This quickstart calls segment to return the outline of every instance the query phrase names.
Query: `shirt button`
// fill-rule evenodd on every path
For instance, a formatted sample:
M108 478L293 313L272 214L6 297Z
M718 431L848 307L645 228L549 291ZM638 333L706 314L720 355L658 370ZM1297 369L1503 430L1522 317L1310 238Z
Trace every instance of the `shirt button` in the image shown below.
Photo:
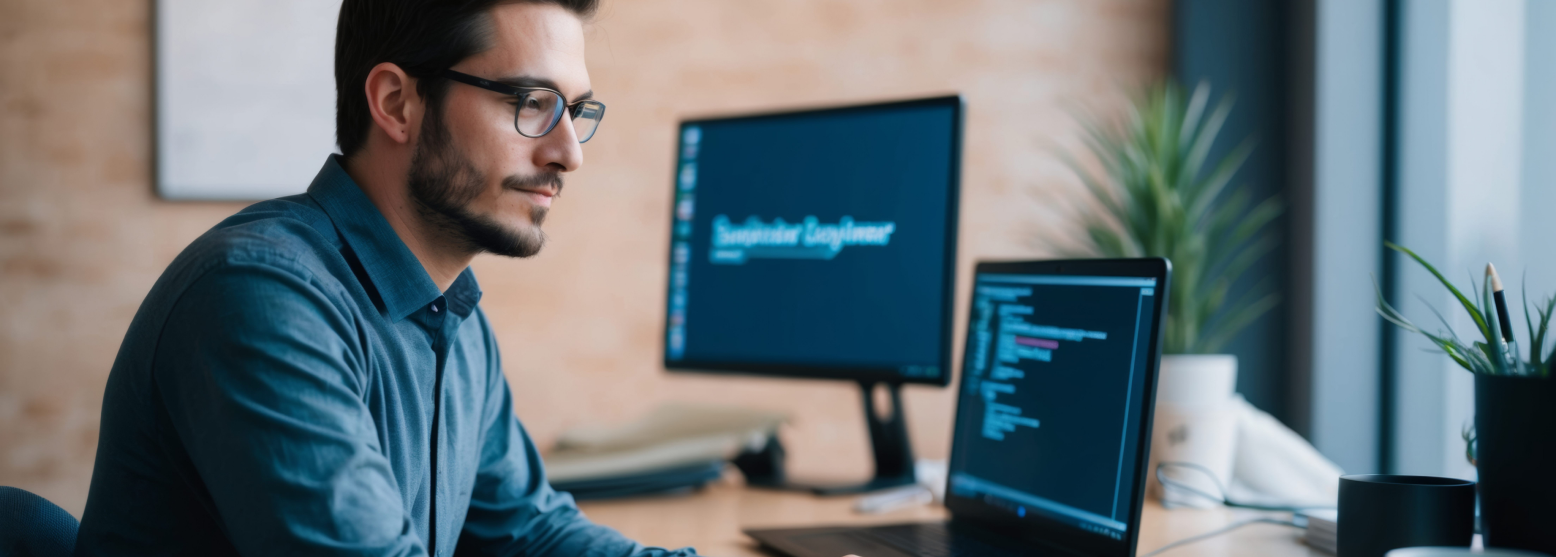
M435 313L439 311L439 307L436 303L432 303L430 307L431 311Z

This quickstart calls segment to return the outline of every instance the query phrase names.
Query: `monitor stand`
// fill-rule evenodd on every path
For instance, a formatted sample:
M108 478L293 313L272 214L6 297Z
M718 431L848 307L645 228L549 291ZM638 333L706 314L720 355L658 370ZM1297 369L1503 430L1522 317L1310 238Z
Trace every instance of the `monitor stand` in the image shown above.
M890 395L892 413L883 420L877 411L874 394L876 381L859 381L865 419L868 426L874 463L874 477L864 483L828 486L798 484L787 480L783 467L784 451L776 435L771 437L762 451L743 455L734 461L746 477L747 485L764 488L809 491L819 495L839 495L863 493L912 484L916 481L914 460L908 435L900 390L901 382L883 382Z

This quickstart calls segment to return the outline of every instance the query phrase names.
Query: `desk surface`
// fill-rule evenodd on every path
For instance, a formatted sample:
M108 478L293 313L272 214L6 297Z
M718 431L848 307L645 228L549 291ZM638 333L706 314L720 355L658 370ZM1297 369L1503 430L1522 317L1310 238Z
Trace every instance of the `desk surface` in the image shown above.
M942 519L947 515L941 507L923 506L877 515L862 515L852 512L854 497L820 498L800 493L747 489L734 479L725 479L693 494L612 501L587 501L579 504L592 520L613 527L644 544L668 547L695 546L701 554L722 557L754 557L766 555L741 533L742 528L811 526L845 524L878 524ZM1196 556L1333 557L1311 549L1299 541L1300 530L1285 526L1258 524L1243 527L1228 534L1167 551L1162 557ZM1237 520L1258 515L1251 512L1226 509L1200 510L1184 509L1166 510L1150 499L1144 508L1142 532L1138 549L1142 554L1177 540L1210 531Z

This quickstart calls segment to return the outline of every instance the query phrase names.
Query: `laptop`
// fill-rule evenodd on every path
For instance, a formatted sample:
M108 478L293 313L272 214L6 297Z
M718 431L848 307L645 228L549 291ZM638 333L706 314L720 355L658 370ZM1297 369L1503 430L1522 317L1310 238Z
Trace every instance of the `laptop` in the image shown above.
M1132 557L1136 548L1145 486L1162 325L1170 279L1170 263L1163 258L980 263L976 266L944 504L952 517L947 521L876 526L746 530L746 534L770 550L793 557L837 557L853 554L869 557L986 557L1052 555Z

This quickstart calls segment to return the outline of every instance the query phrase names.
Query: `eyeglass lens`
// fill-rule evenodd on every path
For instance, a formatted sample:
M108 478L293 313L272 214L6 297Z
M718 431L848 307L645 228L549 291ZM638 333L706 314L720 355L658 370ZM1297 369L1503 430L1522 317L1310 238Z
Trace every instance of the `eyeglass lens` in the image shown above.
M553 92L541 90L534 90L526 93L519 98L516 117L516 125L520 133L529 137L539 137L549 132L558 120L561 112L561 98Z
M596 101L584 101L570 108L573 125L580 142L588 141L598 128L605 112L604 104Z
M540 137L551 131L566 111L571 116L575 133L581 143L591 138L598 126L604 111L604 105L595 101L583 101L572 107L565 106L561 97L555 92L543 90L533 90L520 97L516 117L516 128L523 135L530 137Z

